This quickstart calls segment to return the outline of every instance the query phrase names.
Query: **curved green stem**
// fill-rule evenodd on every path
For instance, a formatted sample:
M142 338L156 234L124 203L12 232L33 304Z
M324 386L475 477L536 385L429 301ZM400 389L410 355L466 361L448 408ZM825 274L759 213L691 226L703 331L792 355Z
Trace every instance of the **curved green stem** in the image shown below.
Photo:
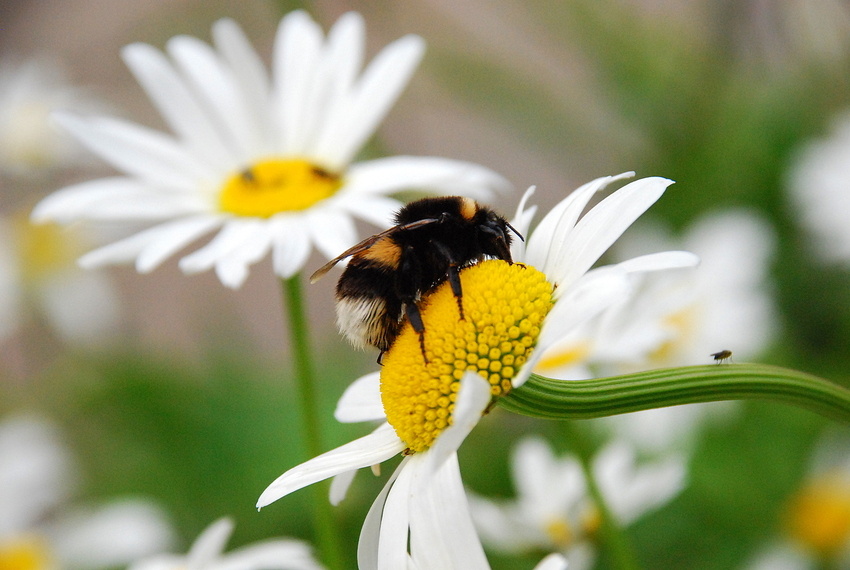
M662 369L617 376L587 380L556 380L534 375L523 385L499 400L499 406L513 412L534 417L552 419L570 419L593 418L682 404L728 400L753 399L780 402L800 407L839 421L850 422L850 390L824 379L801 372L774 366L758 364L715 364L709 365Z
M282 280L284 301L288 308L289 332L296 375L295 383L298 411L307 452L306 460L321 454L326 450L322 442L318 400L316 394L316 377L310 345L306 313L300 275L296 275L291 278ZM328 484L312 484L312 504L317 546L327 567L333 569L344 569L342 553L336 523L328 497Z

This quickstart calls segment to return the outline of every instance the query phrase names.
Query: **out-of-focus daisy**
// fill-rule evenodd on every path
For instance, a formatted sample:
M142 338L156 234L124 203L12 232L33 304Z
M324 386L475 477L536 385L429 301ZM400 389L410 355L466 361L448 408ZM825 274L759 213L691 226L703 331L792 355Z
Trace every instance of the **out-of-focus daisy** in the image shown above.
M833 120L831 132L823 138L810 142L800 150L792 163L788 178L789 190L795 213L803 226L813 239L815 252L822 260L850 267L850 232L844 214L850 206L850 111L846 111Z
M578 460L569 456L557 458L547 443L540 438L526 438L517 444L512 457L512 473L518 496L512 501L494 501L471 495L471 509L474 521L485 544L498 551L509 553L556 550L565 554L572 570L592 567L595 556L595 545L601 520L593 500L588 492L582 468ZM684 457L672 456L656 462L637 465L634 450L622 441L607 445L594 459L592 469L606 503L619 524L627 526L644 514L665 504L679 493L684 484L686 471Z
M18 416L5 419L0 425L0 568L13 568L17 570L51 570L58 568L89 570L116 567L167 548L174 538L171 528L161 510L149 502L137 499L122 499L98 506L75 507L67 504L74 486L75 474L67 451L61 444L55 428L45 420L32 416Z
M91 343L102 339L118 325L120 314L118 295L111 281L100 271L82 271L74 261L90 246L83 229L78 227L63 228L55 224L34 225L23 215L8 219L0 218L0 339L12 333L30 313L45 320L62 339L72 342Z
M634 274L631 294L591 321L544 356L536 371L545 376L569 379L590 377L595 374L614 374L663 367L711 363L711 353L727 349L732 351L732 358L743 360L754 357L764 350L775 334L777 320L768 282L768 267L774 243L772 232L760 218L745 210L731 210L709 215L697 221L680 241L674 240L657 228L636 228L617 253L623 259L640 252L679 245L699 256L700 266ZM709 411L727 409L725 404L672 407L614 417L605 421L615 427L619 437L627 438L647 449L660 450L671 445L683 444Z
M300 10L282 19L276 39L272 78L239 27L231 20L219 20L213 27L214 48L192 37L179 36L167 42L167 56L146 44L126 46L123 58L176 135L172 136L116 119L58 115L57 121L87 146L126 175L90 181L58 191L40 203L33 212L34 220L153 222L153 227L87 254L80 261L86 267L134 261L139 272L148 272L196 239L216 229L221 229L208 244L181 259L180 267L189 274L214 268L224 285L238 288L248 275L248 267L271 251L276 274L289 278L301 269L314 246L330 258L357 241L353 218L385 226L400 203L387 195L405 189L483 196L509 186L503 178L482 166L440 158L402 156L351 163L402 91L423 54L424 42L410 34L385 47L360 74L364 47L364 22L358 13L345 13L324 38L318 25Z
M459 471L456 451L493 401L526 381L542 352L556 340L627 293L630 272L696 263L691 253L671 252L646 256L617 265L589 270L599 257L627 227L661 196L671 181L659 178L640 179L613 193L580 218L592 196L617 178L607 177L593 181L572 193L545 217L525 244L517 245L513 252L515 264L492 259L460 271L465 319L461 320L458 303L446 282L426 295L421 304L425 329L423 354L419 336L407 322L392 347L384 354L382 370L357 380L342 397L335 414L340 421L384 421L373 433L313 459L286 472L266 489L258 501L259 508L307 485L339 474L331 493L333 502L340 500L356 469L378 464L400 453L405 456L373 505L364 523L358 552L361 568L487 568L487 562L473 527ZM525 210L526 195L512 224L525 234L534 209Z
M763 548L754 558L748 567L753 570L766 570L770 568L779 568L783 570L812 570L818 568L850 568L850 448L845 433L838 437L827 436L816 449L809 472L801 485L788 500L781 521L781 537Z
M131 566L129 570L301 570L319 570L323 567L314 560L311 549L308 545L300 541L291 539L272 539L242 547L227 554L222 553L233 531L234 525L230 519L224 518L213 523L203 531L195 541L187 554L183 556L166 554L154 556L137 562Z
M50 113L60 110L75 111L92 110L98 106L94 100L68 84L57 64L46 60L28 60L17 62L7 58L0 62L0 174L30 175L73 164L82 159L82 149L76 141L51 122Z

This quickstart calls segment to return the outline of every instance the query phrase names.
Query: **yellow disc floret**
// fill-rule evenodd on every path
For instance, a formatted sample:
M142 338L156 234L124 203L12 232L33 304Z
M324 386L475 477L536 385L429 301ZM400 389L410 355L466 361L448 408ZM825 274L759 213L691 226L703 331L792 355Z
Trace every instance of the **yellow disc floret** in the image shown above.
M789 532L796 541L824 556L829 557L846 548L850 541L850 480L837 473L830 473L818 478L798 492L791 503L787 520Z
M493 397L499 397L510 391L513 379L535 346L544 320L553 304L553 288L542 273L530 267L498 260L489 260L462 270L460 274L464 320L460 318L458 302L448 283L444 283L427 295L419 305L425 328L423 357L418 333L407 323L384 358L381 373L381 396L388 421L411 452L423 451L429 448L442 430L452 423L452 414L462 378L466 371L475 371L490 383Z
M342 185L342 180L339 175L332 173L309 161L302 159L272 159L258 162L246 169L231 176L224 185L219 196L219 206L222 211L244 216L268 218L280 212L304 210L333 195Z

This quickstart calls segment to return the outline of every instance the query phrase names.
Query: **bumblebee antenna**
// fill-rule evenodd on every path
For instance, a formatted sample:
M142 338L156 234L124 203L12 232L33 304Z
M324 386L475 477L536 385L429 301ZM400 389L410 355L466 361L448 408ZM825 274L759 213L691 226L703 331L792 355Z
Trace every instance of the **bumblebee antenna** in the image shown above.
M524 242L524 239L523 235L518 232L511 224L506 221L505 223L508 228L516 235L518 236L520 240Z

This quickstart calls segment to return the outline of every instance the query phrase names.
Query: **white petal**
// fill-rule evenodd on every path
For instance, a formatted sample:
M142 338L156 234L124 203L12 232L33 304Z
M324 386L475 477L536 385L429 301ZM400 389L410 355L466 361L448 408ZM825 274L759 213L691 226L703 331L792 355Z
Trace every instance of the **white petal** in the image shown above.
M359 470L351 470L339 474L333 477L331 483L329 493L329 500L332 505L335 506L339 505L345 497L349 488L353 481L358 471Z
M331 151L334 155L328 157L331 161L330 166L340 170L351 161L360 148L373 133L408 82L424 53L424 41L418 36L408 35L387 46L375 57L359 80L346 107L344 120L340 121L333 135L336 141Z
M371 506L365 518L358 542L357 558L358 558L358 570L377 570L379 566L379 557L378 553L382 523L383 510L388 495L397 478L409 463L411 455L403 458L401 462L382 489Z
M700 261L699 257L691 252L683 251L667 251L635 257L629 260L617 264L618 267L628 273L640 273L658 271L681 268L694 267L698 265Z
M503 193L508 191L513 187L506 179L494 171L474 163L435 157L394 156L354 164L349 168L346 178L346 192L387 194L407 189L420 189L442 195L461 195L479 199L489 199L494 192Z
M251 151L258 147L251 128L250 113L236 86L235 79L230 69L223 64L218 55L208 44L189 36L176 36L168 41L167 50L194 91L208 110L208 116L222 134L226 146L239 162L243 163L251 158Z
M269 153L272 147L272 129L270 96L271 90L267 69L238 24L228 17L217 21L213 26L212 31L215 44L224 59L227 63L238 85L248 110L251 114L249 130L256 132L256 141L258 146L254 151L258 155Z
M303 10L288 13L280 22L274 48L274 76L275 106L281 115L279 119L280 151L285 155L303 154L306 149L307 135L306 127L313 121L313 117L307 116L310 110L310 97L315 95L316 68L322 41L322 33L318 25Z
M412 495L422 492L422 488L417 488L414 477L418 458L411 457L404 466L398 469L398 475L391 487L384 503L381 519L378 540L378 570L389 570L402 569L408 567L408 539L410 526L411 506Z
M515 238L511 244L511 252L513 260L522 260L526 259L526 243L530 236L529 231L531 221L536 213L538 207L532 206L527 209L525 207L526 204L536 190L536 186L530 186L521 199L514 217L510 223L513 228L523 236L523 239Z
M220 218L212 216L198 216L161 224L114 243L92 251L81 257L78 264L86 269L109 264L127 263L137 259L137 270L144 273L152 270L171 254L220 224Z
M150 239L139 254L136 263L136 269L141 273L147 273L154 270L166 259L181 249L187 244L217 227L221 222L221 218L205 216L194 218L188 218L176 221L170 224L159 226L155 239Z
M328 208L322 209L308 213L307 220L307 228L318 250L330 259L335 257L355 243L357 234L351 217L345 213Z
M470 371L465 373L462 379L457 401L452 416L452 424L443 430L427 453L429 470L433 473L437 471L445 461L454 455L467 436L480 420L492 397L489 383L476 373Z
M123 59L173 131L188 145L194 156L215 171L224 172L237 168L236 158L229 152L225 143L222 139L223 133L219 132L193 94L162 53L151 46L144 44L130 44L122 50Z
M180 269L185 273L190 274L208 270L231 253L257 236L261 229L262 221L253 218L241 219L231 219L226 220L222 229L209 243L193 253L181 259L179 263Z
M337 405L334 414L335 419L340 422L347 423L377 420L385 420L386 416L382 405L380 390L380 372L375 372L360 377L347 387Z
M365 196L361 194L346 194L335 199L334 203L340 208L358 218L383 229L391 226L396 212L402 207L403 203L395 199L378 195Z
M608 176L596 179L583 185L571 193L548 212L535 229L532 235L528 237L525 262L549 273L546 269L551 266L549 260L553 255L553 248L559 247L573 229L583 211L595 193L606 187L610 183L622 177L629 176L633 173L625 173L615 177Z
M270 249L272 237L268 225L263 221L254 226L254 232L246 237L243 244L229 253L215 265L216 274L224 285L233 289L239 288L243 284L249 273L248 268L266 255Z
M658 200L672 181L663 178L653 177L635 181L623 187L604 199L581 218L567 239L560 241L556 234L550 264L546 266L545 274L552 276L556 283L569 284L586 272L626 229L653 204Z
M195 541L191 547L187 555L186 568L203 568L212 563L223 551L234 529L234 524L232 520L228 518L221 518L207 527Z
M104 117L98 117L86 119L67 113L56 113L53 117L57 124L69 132L83 144L119 170L161 187L195 189L198 179L212 176L213 172L195 160L179 143L169 136L130 122Z
M389 424L383 424L370 434L314 458L291 469L276 479L262 494L258 500L257 507L261 508L296 490L344 472L377 464L403 451L405 447Z
M275 274L285 279L290 278L302 269L312 251L310 239L305 220L300 216L278 215L270 221L271 226L273 265Z
M414 473L417 477L414 483L415 492L411 496L410 519L411 555L415 563L422 568L489 569L489 565L472 522L468 503L461 479L457 455L453 452L442 464L436 473L430 474L430 468L425 464ZM411 464L410 471L415 467Z
M547 556L538 563L534 568L534 570L567 570L568 566L568 561L561 553L552 553Z
M310 547L301 541L276 539L278 540L268 540L237 549L227 554L213 564L202 570L259 570L322 570L324 567L314 560Z
M340 167L345 166L332 161L333 151L336 144L336 135L338 127L346 118L347 107L353 85L362 66L365 40L365 25L362 16L356 12L349 12L342 15L329 32L321 63L316 96L313 102L320 109L314 112L316 120L309 150L309 154L328 167Z
M93 180L65 187L51 194L42 200L36 205L31 214L31 219L35 222L55 221L61 223L68 223L86 218L90 207L105 202L131 200L140 196L144 196L149 190L148 186L136 180L120 177Z

